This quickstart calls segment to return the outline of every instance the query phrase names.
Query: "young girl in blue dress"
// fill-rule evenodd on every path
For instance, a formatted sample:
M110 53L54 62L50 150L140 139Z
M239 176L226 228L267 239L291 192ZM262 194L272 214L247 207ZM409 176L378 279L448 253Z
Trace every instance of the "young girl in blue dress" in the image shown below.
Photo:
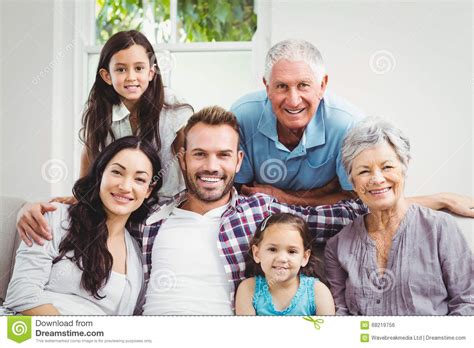
M300 217L286 213L278 213L270 216L263 221L251 241L245 275L250 278L244 280L238 288L236 296L236 315L335 315L335 310L333 298L328 288L317 279L316 268L317 259L312 253L312 238L305 221Z

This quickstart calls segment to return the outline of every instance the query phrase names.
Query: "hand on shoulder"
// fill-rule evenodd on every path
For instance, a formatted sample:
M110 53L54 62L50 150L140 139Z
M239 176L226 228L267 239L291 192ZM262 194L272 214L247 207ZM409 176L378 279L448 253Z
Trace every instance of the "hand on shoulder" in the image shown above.
M17 217L17 230L20 237L28 246L31 246L33 240L36 244L43 245L44 239L51 240L52 238L50 227L44 215L48 212L54 211L58 208L57 203L53 204L44 202L39 202L33 203L27 202L19 211Z

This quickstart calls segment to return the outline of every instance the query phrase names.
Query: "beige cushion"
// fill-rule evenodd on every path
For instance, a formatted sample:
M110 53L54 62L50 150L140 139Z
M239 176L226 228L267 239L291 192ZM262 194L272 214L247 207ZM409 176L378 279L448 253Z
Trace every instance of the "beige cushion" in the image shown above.
M16 251L20 242L20 239L16 231L16 217L18 211L24 203L24 200L13 197L0 196L0 304L3 303L13 268Z

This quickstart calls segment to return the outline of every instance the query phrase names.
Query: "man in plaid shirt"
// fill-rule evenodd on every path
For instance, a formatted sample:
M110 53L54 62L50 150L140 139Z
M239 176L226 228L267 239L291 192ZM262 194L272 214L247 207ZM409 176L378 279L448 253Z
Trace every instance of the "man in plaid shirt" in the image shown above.
M145 314L177 314L184 313L174 307L174 311L161 311L163 296L167 297L174 287L179 287L179 281L190 275L178 275L179 271L157 265L159 256L153 252L160 244L156 242L168 219L178 210L186 210L203 215L214 209L224 208L221 212L215 241L211 247L216 248L229 285L228 305L232 306L235 292L239 282L244 279L245 258L251 238L261 221L271 214L282 212L294 213L304 218L308 223L316 242L323 242L338 232L342 227L350 222L357 216L367 212L366 207L359 201L345 201L332 205L313 207L292 206L280 203L273 197L263 194L256 194L248 197L239 195L233 186L233 178L240 167L243 155L238 149L239 139L238 125L233 114L218 107L204 109L192 116L185 129L185 154L180 160L187 187L187 191L181 193L170 203L161 207L150 216L145 223L133 227L132 234L142 245L144 257L144 268L145 278L148 285L145 307ZM206 312L206 303L202 303L204 311L199 312L191 311L192 314L228 314L231 312L213 313Z

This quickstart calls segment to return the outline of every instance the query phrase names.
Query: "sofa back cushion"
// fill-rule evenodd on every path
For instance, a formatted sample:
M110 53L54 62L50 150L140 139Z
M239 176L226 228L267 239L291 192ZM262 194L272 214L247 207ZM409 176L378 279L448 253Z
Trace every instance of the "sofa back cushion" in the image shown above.
M0 304L3 303L11 276L13 269L16 251L21 241L16 230L16 217L18 211L24 203L24 200L13 197L0 196Z

